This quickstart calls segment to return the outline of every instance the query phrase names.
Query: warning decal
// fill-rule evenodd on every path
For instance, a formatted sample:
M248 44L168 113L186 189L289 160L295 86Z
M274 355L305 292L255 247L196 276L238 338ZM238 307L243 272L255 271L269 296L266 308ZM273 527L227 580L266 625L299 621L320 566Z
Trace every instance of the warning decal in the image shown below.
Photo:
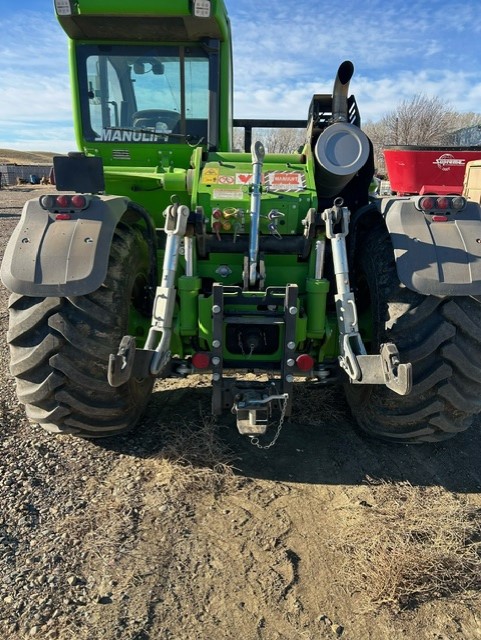
M203 169L202 176L202 181L201 179L202 184L214 184L218 182L219 174L219 167L208 167L208 166Z
M266 185L269 191L275 191L292 192L304 190L306 186L305 175L302 171L273 171L265 174Z

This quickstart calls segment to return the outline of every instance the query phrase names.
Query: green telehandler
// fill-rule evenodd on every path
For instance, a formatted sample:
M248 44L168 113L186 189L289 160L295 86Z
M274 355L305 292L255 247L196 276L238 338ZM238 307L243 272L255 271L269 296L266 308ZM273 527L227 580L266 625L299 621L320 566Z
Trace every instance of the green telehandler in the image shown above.
M479 204L455 194L378 198L368 195L374 171L372 144L362 130L357 102L348 91L354 68L349 60L340 64L331 94L314 94L305 120L305 146L288 154L272 154L251 137L254 126L299 126L299 121L233 120L231 26L222 0L54 0L58 22L68 37L76 137L79 150L54 159L55 188L27 202L6 250L0 275L10 292L8 340L19 402L24 403L28 418L50 432L93 438L123 433L140 421L156 379L203 373L211 374L213 415L232 410L239 432L257 441L291 415L295 383L304 380L318 389L327 384L343 385L355 419L368 434L397 442L441 441L470 426L481 407L481 217ZM233 126L244 126L247 152L232 150Z

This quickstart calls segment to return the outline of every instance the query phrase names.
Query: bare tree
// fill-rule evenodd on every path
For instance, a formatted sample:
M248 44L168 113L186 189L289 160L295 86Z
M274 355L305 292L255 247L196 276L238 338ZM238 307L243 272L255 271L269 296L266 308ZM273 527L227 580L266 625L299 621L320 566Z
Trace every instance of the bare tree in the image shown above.
M368 122L362 126L363 130L373 143L374 153L374 162L377 173L385 174L385 165L384 161L383 150L389 143L390 137L390 133L386 123L382 121L376 122Z
M266 148L269 153L295 153L304 146L306 139L306 129L285 128L281 129L266 129L262 139Z
M306 140L306 129L284 128L280 129L276 128L271 129L253 129L252 136L252 141L260 140L265 146L267 153L295 153L303 146ZM234 129L234 149L244 149L244 129Z
M469 112L465 113L458 113L454 114L453 127L454 131L461 129L479 126L481 126L481 115L473 112Z
M397 108L387 114L377 122L369 122L364 125L363 129L373 142L376 169L381 173L385 173L383 151L386 146L393 145L442 146L453 145L453 132L466 127L481 125L481 116L473 113L462 114L455 111L446 103L437 97L428 97L418 93L412 99L401 102Z
M400 145L435 145L441 143L447 131L451 131L455 114L439 97L428 97L418 93L409 101L405 100L393 111L387 114L381 121L388 133L389 144Z

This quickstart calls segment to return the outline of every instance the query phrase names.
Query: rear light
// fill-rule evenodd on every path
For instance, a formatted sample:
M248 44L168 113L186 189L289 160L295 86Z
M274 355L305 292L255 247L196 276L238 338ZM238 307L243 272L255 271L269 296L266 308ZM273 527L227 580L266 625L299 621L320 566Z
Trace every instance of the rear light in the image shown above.
M463 209L466 205L466 200L464 197L455 195L449 196L439 196L432 195L428 196L424 196L416 199L415 203L416 207L424 212L434 214L438 212L457 212Z
M74 195L71 199L72 206L77 209L81 209L85 208L87 204L87 200L86 199L83 195Z
M432 221L435 222L444 222L448 221L448 217L443 215L433 215L432 217Z
M197 369L208 369L210 366L210 354L203 352L197 352L192 357L192 365Z
M302 354L297 357L296 362L297 367L301 371L308 371L312 369L314 365L314 359L310 356L307 354Z
M219 209L214 209L212 213L213 218L218 220L218 219L222 218L222 211Z
M47 210L52 209L55 205L55 200L56 200L55 196L49 195L44 195L40 197L39 201L42 208Z
M420 206L424 211L428 211L434 208L435 202L433 198L429 197L425 197L420 200L419 204Z
M210 0L193 0L192 5L192 10L195 17L205 18L209 18L211 15L211 4Z
M70 203L70 199L69 197L65 195L61 195L56 198L56 200L55 205L60 208L65 208L69 207Z
M460 196L457 196L452 198L452 208L457 211L458 211L464 208L466 204L466 200L465 198Z
M76 194L72 195L63 194L59 195L42 195L39 200L40 206L47 211L55 212L61 210L79 211L87 208L90 203L90 197L84 195Z

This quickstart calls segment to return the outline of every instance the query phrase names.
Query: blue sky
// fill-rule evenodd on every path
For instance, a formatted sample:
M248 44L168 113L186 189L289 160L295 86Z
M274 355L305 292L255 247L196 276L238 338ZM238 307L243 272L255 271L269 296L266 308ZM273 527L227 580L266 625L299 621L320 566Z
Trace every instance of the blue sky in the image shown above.
M439 97L459 112L481 112L481 0L462 2L455 0L345 0L341 3L323 0L226 0L233 27L236 117L276 117L305 118L312 93L330 93L338 65L345 59L352 59L356 70L350 88L356 96L364 122L377 120L405 99L409 100L417 93ZM72 126L66 40L54 17L52 0L0 0L0 148L64 152L75 148Z

